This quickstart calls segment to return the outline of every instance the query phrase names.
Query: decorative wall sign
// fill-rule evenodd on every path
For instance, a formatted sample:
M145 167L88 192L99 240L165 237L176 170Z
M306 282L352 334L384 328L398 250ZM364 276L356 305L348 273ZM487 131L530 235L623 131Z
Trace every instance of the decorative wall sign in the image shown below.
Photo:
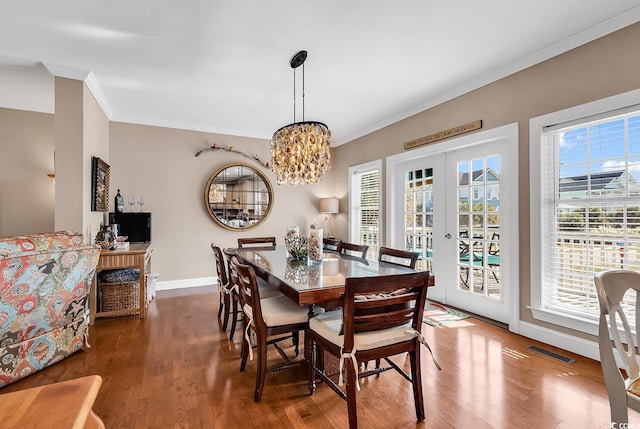
M110 166L98 157L92 157L92 182L91 205L91 211L107 212L109 209L109 188Z
M410 141L404 143L404 149L406 150L437 141L452 137L458 135L477 130L482 128L482 120L478 120L473 122L455 127Z

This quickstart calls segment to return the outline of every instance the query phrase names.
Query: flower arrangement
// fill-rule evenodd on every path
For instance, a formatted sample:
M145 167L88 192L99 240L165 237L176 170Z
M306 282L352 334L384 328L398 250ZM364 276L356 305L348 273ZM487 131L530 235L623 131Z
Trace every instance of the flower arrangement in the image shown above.
M289 230L285 236L285 245L289 254L293 260L306 260L308 253L308 241L306 237L303 237L297 234L295 230Z

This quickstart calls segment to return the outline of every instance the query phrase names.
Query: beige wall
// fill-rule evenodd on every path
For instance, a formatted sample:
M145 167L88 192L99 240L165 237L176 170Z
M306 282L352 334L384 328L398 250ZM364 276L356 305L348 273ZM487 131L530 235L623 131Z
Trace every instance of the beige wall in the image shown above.
M104 219L103 212L91 212L91 156L97 156L109 163L108 155L109 147L109 121L85 83L79 80L55 77L55 125L56 179L55 230L70 230L84 233L86 242L92 242L100 224Z
M324 219L318 212L319 198L334 194L326 183L293 186L277 186L274 174L253 161L236 153L221 151L205 152L195 158L196 152L215 144L233 148L266 161L270 159L268 140L256 139L112 122L110 129L111 190L113 194L119 187L124 198L142 195L145 199L143 210L152 213L153 271L160 274L159 281L199 279L216 275L210 243L214 242L223 247L235 246L238 237L263 236L276 236L279 243L283 243L284 234L288 225L299 225L302 232L306 231L309 224ZM271 182L274 190L274 207L266 221L254 229L240 233L227 230L217 225L210 217L204 205L204 188L210 176L219 168L227 163L245 163L261 170ZM125 211L131 210L127 203ZM140 210L136 204L133 210Z
M637 53L640 42L640 24L635 24L610 35L447 102L376 132L337 148L335 152L336 161L332 173L342 179L335 182L337 194L346 194L348 185L347 179L348 167L402 152L404 142L482 118L484 130L516 122L519 124L519 140L520 284L520 319L556 329L554 326L536 322L527 307L530 303L529 162L529 122L530 118L640 88L640 57ZM337 236L348 236L343 225ZM589 337L580 333L570 332L578 336Z
M0 236L7 236L52 231L54 226L55 183L46 175L54 172L54 116L50 114L0 108Z

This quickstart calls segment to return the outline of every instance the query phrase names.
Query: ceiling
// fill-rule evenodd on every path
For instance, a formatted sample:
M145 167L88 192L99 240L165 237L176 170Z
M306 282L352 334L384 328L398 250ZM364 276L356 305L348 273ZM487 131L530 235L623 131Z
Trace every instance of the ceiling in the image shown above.
M0 0L0 107L53 112L54 100L53 75L85 79L111 121L145 124L269 139L275 130L293 121L293 71L288 62L299 49L309 51L305 66L305 119L325 122L333 132L333 145L342 144L640 20L640 0L538 0L534 1L492 0L435 1L431 0L333 0L321 1L271 0L220 1L122 0L40 0L26 1ZM302 120L301 69L297 69L297 121Z

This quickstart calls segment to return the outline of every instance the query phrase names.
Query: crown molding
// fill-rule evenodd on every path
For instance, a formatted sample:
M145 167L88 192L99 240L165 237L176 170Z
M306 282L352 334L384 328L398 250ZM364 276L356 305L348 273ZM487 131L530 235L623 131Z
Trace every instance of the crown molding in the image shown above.
M109 120L112 120L113 116L113 110L110 105L95 76L90 70L81 69L65 66L48 63L42 63L53 76L83 81L98 103Z

